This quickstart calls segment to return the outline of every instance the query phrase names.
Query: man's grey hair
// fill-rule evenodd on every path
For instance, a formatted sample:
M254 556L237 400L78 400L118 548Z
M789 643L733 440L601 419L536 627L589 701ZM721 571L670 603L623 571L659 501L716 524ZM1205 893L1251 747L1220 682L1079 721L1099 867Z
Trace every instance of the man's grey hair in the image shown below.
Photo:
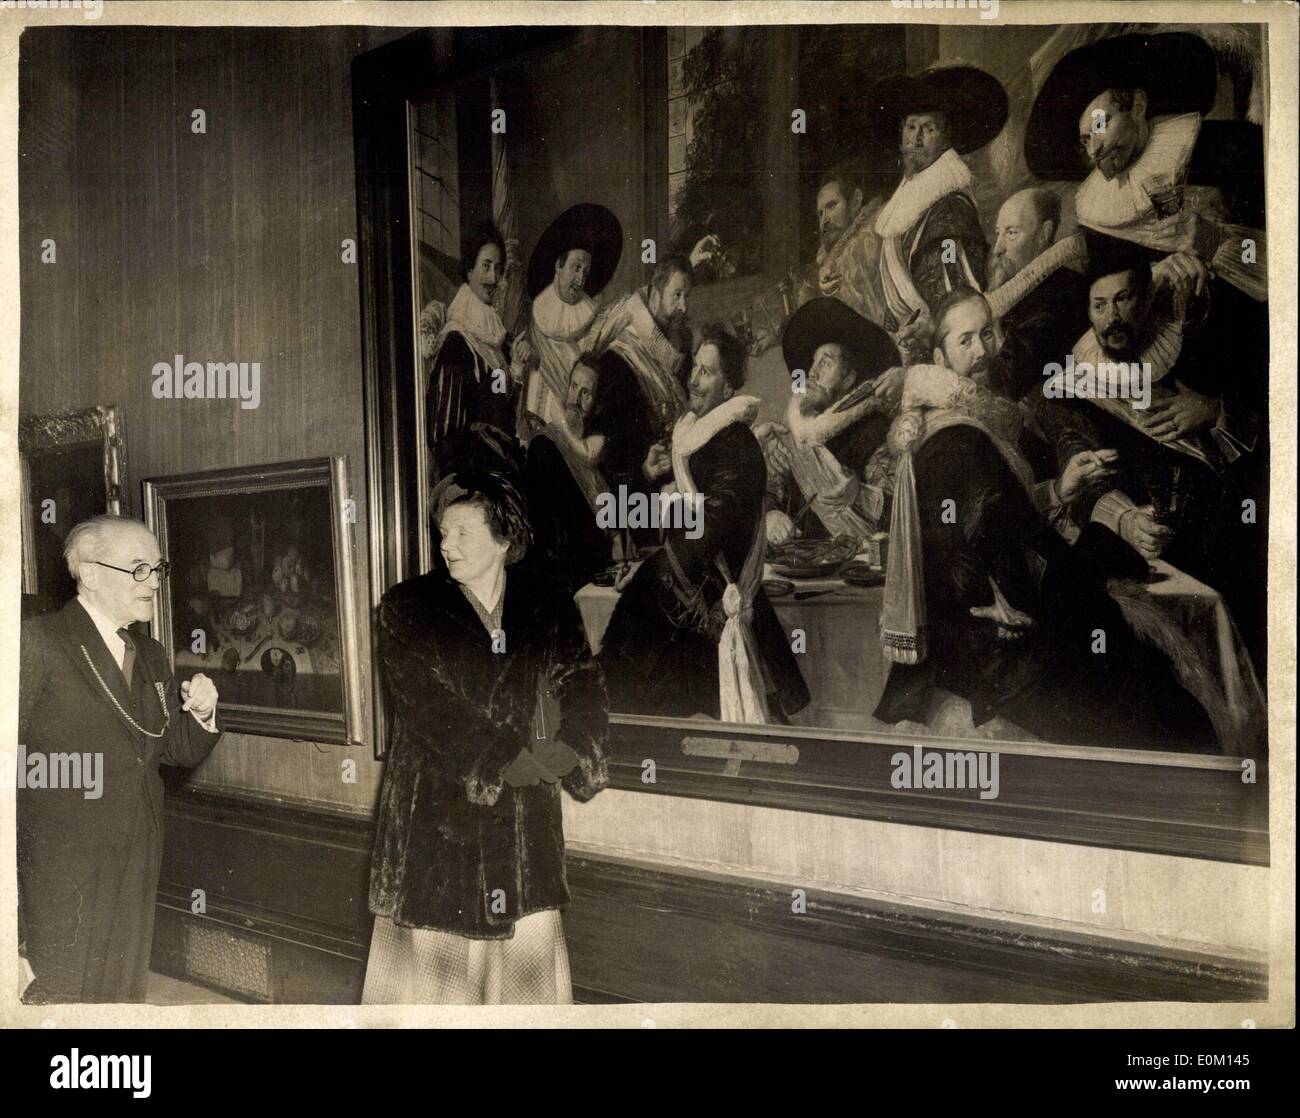
M109 549L109 537L111 528L128 525L144 529L144 524L130 518L114 514L100 514L79 522L69 532L65 540L64 555L69 571L73 578L78 580L81 564L99 562Z

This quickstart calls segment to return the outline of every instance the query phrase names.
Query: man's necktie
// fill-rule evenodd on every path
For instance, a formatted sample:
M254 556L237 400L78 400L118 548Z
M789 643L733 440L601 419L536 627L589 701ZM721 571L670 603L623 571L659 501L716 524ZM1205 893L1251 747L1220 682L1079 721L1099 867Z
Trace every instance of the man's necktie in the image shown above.
M117 635L125 642L125 651L121 670L129 692L132 685L135 654L134 646L128 628L117 629Z

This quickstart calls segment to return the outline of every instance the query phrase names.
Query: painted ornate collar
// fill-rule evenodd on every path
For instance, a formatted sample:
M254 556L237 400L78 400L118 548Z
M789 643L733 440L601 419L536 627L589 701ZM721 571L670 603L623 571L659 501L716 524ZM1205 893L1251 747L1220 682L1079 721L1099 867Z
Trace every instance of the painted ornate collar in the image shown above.
M904 180L877 214L875 230L881 237L904 236L931 206L947 195L971 189L974 181L971 171L954 149L948 149L928 168Z

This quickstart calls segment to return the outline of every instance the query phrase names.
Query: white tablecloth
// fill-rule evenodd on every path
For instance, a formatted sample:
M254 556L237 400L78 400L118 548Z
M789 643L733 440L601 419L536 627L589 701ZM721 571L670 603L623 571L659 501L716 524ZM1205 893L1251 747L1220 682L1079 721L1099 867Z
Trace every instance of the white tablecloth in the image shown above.
M807 646L799 661L812 697L809 705L792 719L797 725L859 731L882 730L926 736L933 740L952 737L985 740L1034 740L1031 734L1003 719L996 718L975 729L967 702L944 691L936 695L925 723L884 724L871 717L885 685L887 667L877 638L884 586L852 587L838 580L795 581L796 593L770 599L787 634L802 628ZM1218 593L1163 561L1156 561L1156 580L1141 586L1115 585L1111 592L1131 620L1144 612L1175 622L1165 630L1180 637L1173 657L1184 683L1211 715L1226 754L1252 754L1266 738L1265 697L1231 616ZM597 653L620 594L612 588L588 584L576 596L590 645Z

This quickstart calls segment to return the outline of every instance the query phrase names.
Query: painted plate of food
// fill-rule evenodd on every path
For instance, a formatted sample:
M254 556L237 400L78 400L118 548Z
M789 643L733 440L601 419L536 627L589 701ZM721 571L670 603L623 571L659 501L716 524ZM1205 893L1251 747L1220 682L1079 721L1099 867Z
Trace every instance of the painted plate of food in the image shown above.
M859 541L852 536L842 535L832 539L810 540L798 540L768 548L767 560L773 572L786 578L806 579L835 577L857 552Z

